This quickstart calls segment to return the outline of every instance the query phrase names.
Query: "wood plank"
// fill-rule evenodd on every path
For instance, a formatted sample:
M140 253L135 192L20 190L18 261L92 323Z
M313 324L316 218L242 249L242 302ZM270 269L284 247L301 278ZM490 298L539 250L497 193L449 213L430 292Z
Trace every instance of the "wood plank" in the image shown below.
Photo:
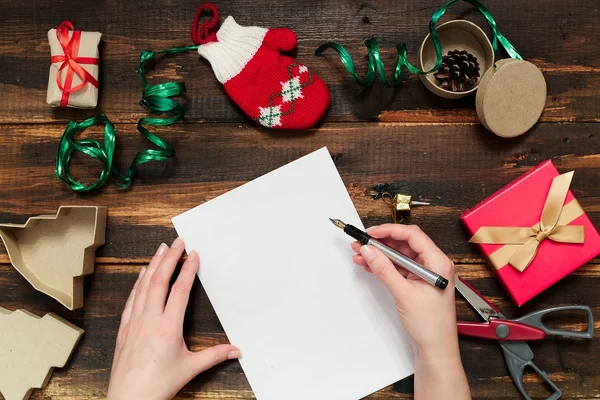
M473 97L455 101L440 99L428 92L416 76L409 75L399 89L388 89L377 83L370 89L355 87L333 51L318 59L313 54L316 47L330 40L346 45L361 72L366 69L364 39L376 35L389 73L393 70L396 42L405 41L413 61L431 15L440 4L406 0L277 2L266 7L251 0L234 0L218 3L222 17L233 15L239 23L291 27L300 36L296 56L324 79L332 92L332 104L322 128L301 133L275 133L255 127L227 97L207 63L192 53L167 58L151 69L152 81L183 80L188 85L186 123L159 130L160 135L176 147L177 160L143 166L131 189L123 191L109 185L96 194L77 195L53 177L55 148L66 122L105 112L119 127L116 161L123 170L138 150L147 147L132 124L147 114L138 104L142 89L136 72L140 51L149 48L158 50L189 43L191 19L199 3L187 0L155 2L90 3L67 0L50 2L13 0L2 5L0 16L0 187L0 222L23 223L29 216L55 212L59 205L74 204L108 205L107 244L98 250L96 273L85 280L86 309L71 312L32 288L10 265L4 247L0 245L0 305L9 309L24 308L40 314L53 311L87 330L67 368L57 370L45 391L35 391L32 399L105 399L120 312L137 274L161 241L170 242L176 236L169 219L326 144L366 226L390 221L386 205L368 195L373 186L396 189L433 202L433 206L414 209L404 222L419 224L457 264L457 270L509 317L560 304L587 304L600 316L600 258L594 259L520 309L514 306L459 223L458 215L546 158L552 158L561 171L576 170L572 189L595 225L600 227L600 141L595 122L599 122L600 52L592 45L600 40L597 23L600 12L595 0L539 0L525 4L517 0L486 4L496 16L499 27L524 57L542 69L548 84L548 98L541 122L530 134L510 141L497 138L477 124ZM52 109L44 104L50 55L45 32L65 19L71 19L79 29L102 31L100 105L96 110ZM531 345L537 362L565 392L563 398L600 399L599 336L589 341L551 338ZM461 351L474 399L502 399L518 397L496 342L461 338ZM195 378L177 398L242 400L254 398L238 362L229 362ZM185 336L194 350L228 341L202 287L196 282L186 318ZM367 398L376 400L413 398L412 379L403 380ZM76 155L73 172L89 180L99 171L94 162ZM444 20L463 17L485 26L482 18L462 4L450 8ZM537 378L528 375L525 380L535 398L545 398L548 393ZM458 319L477 321L478 317L463 300L457 300ZM560 321L571 329L583 326L577 319L568 317ZM100 129L90 130L99 138Z
M368 226L392 221L388 207L382 200L373 200L368 194L374 185L382 184L433 202L432 206L415 208L404 222L419 224L454 261L483 262L477 247L467 244L468 237L458 220L460 214L542 161L552 157L560 171L576 170L572 189L594 224L600 227L600 188L598 181L600 139L595 124L560 125L542 123L529 134L515 140L503 140L487 132L480 126L405 126L397 124L325 124L321 129L302 133L276 135L259 129L250 129L228 124L178 124L160 131L160 135L175 146L177 158L166 163L150 163L142 167L131 189L121 190L111 185L94 194L76 194L54 177L55 151L63 127L54 125L0 125L0 222L23 223L29 216L55 212L59 205L78 204L105 205L109 207L107 242L97 253L103 262L146 262L161 242L173 240L175 233L170 221L172 217L323 146L328 147L363 221ZM122 170L133 158L135 152L148 146L130 125L119 125L116 162ZM73 168L76 177L98 173L96 161L78 156ZM8 262L4 249L0 246L0 262ZM243 217L244 207L240 203L239 214ZM281 194L281 202L286 198L292 194ZM89 134L100 134L98 128Z
M74 0L34 1L12 1L4 4L0 19L0 118L4 123L62 122L104 112L117 122L133 122L145 113L138 104L141 94L141 85L136 71L140 52L148 48L159 50L190 43L190 27L198 2L193 0L158 2L146 2L144 6L122 4L106 7L102 4L87 4ZM314 50L323 43L333 41L343 44L353 56L360 72L366 71L364 39L375 35L380 43L387 71L390 75L396 58L395 44L401 40L407 43L411 60L415 60L417 50L426 34L429 18L441 2L424 5L418 0L327 2L313 0L306 2L280 1L277 6L262 7L250 0L234 0L219 3L221 16L234 15L241 24L288 26L297 32L299 39L297 58L312 67L329 85L333 102L326 120L394 121L399 122L470 122L475 120L472 97L457 101L444 100L428 92L416 76L408 76L400 89L388 89L378 83L368 90L353 84L334 52L322 58L314 58ZM548 122L581 121L598 122L600 101L595 90L600 84L600 55L593 44L600 41L600 33L596 27L600 12L594 0L539 0L525 4L517 0L489 5L502 31L523 55L542 69L548 83L548 100L542 120ZM45 32L65 19L71 19L79 29L98 30L104 34L101 52L101 105L94 111L52 109L45 104L49 62L49 49ZM191 53L169 58L158 65L155 73L157 82L172 79L186 81L188 88L189 121L226 121L254 125L232 104L215 78L208 63ZM474 21L489 30L480 16L463 3L450 8L444 20L463 17Z
M87 331L66 368L56 371L47 389L35 392L33 398L99 399L105 397L121 310L141 265L97 265L95 274L86 279L85 308L71 312L53 300L34 290L10 265L0 264L0 304L10 309L25 308L40 315L54 311ZM536 361L565 392L565 398L600 398L600 377L597 368L600 345L600 336L590 340L572 340L551 338L538 343L532 343ZM588 304L597 316L600 311L600 297L596 296L597 288L600 283L600 266L588 266L570 276L536 298L520 310L510 303L503 290L485 265L458 264L456 269L511 318L534 310L558 304ZM468 338L461 338L461 352L474 399L500 399L517 397L517 393L507 372L499 346L495 342ZM253 399L252 393L238 362L230 362L217 367L193 380L180 394L180 398L219 399ZM228 341L202 287L196 282L192 294L184 330L190 349L199 350L218 343ZM367 398L374 400L412 398L411 379L400 382ZM478 317L463 299L457 301L458 319L477 321ZM526 376L534 395L541 396L546 392L534 376ZM570 329L580 325L568 319ZM600 328L600 321L596 321L596 328Z

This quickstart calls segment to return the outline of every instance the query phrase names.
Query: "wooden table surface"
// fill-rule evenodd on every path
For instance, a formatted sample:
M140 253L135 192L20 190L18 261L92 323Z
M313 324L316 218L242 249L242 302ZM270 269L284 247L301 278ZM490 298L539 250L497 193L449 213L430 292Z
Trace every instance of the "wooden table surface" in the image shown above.
M54 212L62 204L106 205L109 211L106 244L97 251L95 274L85 280L85 308L70 312L49 297L34 290L12 267L4 249L0 245L0 305L9 309L25 308L38 314L54 311L87 331L66 368L56 370L46 389L34 391L33 399L99 399L105 397L120 312L137 274L161 242L169 242L176 237L170 218L323 146L327 146L366 226L388 222L390 213L383 203L366 195L374 184L384 184L433 202L433 206L416 209L404 221L420 225L456 263L458 272L511 317L548 306L564 304L588 304L600 319L600 259L593 260L518 310L511 302L477 249L470 245L458 218L461 213L540 162L552 158L560 171L577 170L571 188L595 225L600 228L600 78L600 11L596 0L487 1L501 29L522 55L544 71L549 93L542 119L527 135L511 140L498 138L478 124L473 97L455 101L440 99L427 91L416 76L408 75L400 89L387 89L377 82L370 90L356 87L332 52L321 58L313 57L316 46L331 40L344 44L355 57L359 71L365 71L363 39L375 35L379 41L388 72L392 72L396 42L406 41L412 61L427 30L427 22L441 2L412 0L362 1L272 1L232 0L218 2L221 16L233 15L243 25L286 26L296 30L299 40L297 59L311 67L329 85L333 102L322 125L305 132L278 132L262 129L244 115L226 96L207 62L192 53L165 58L152 69L152 82L174 80L187 82L186 121L158 130L159 135L174 146L178 157L165 163L145 164L129 191L109 185L93 194L76 194L54 177L55 151L66 122L105 112L118 127L116 163L124 170L137 151L148 146L134 129L136 120L148 114L139 106L141 87L137 72L140 51L191 44L189 31L198 2L187 0L142 1L2 0L0 20L0 222L23 223L29 216ZM78 29L102 31L100 104L96 110L52 109L45 102L49 63L48 30L69 18ZM532 345L536 361L564 391L564 398L600 398L600 335L590 341L552 338ZM474 399L519 398L497 344L492 341L465 338L459 343ZM182 398L221 399L250 399L254 397L238 362L229 362L197 377L179 393ZM199 282L194 287L185 330L190 348L199 349L228 340ZM370 396L369 400L412 398L412 382L409 378ZM450 8L446 19L465 18L485 26L482 18L463 3ZM95 161L76 156L74 172L88 179L99 171ZM535 376L527 376L527 387L540 399L549 393ZM463 300L457 300L458 318L477 321L477 316ZM89 136L101 136L99 128L89 130ZM243 219L245 205L239 204L239 216Z

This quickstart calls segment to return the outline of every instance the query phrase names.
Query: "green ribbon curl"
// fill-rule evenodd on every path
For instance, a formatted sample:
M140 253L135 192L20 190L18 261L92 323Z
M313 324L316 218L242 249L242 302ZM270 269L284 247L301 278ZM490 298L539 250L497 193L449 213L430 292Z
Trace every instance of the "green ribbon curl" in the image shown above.
M497 54L499 43L503 47L510 57L521 60L522 58L515 48L500 31L492 14L484 5L477 0L450 0L439 8L432 16L429 23L429 31L436 53L436 63L430 70L426 71L417 68L408 61L407 48L403 42L396 45L398 56L392 79L388 79L385 72L384 63L380 55L379 47L375 38L371 38L365 41L368 52L368 65L366 74L363 79L358 75L352 57L342 45L332 42L321 45L315 52L315 56L321 56L324 51L331 48L337 52L343 65L349 72L353 81L358 85L368 87L372 85L377 75L382 83L388 87L398 87L402 81L404 68L414 74L422 75L434 72L439 68L442 62L442 45L435 26L440 19L446 12L447 8L456 2L463 1L473 5L486 19L492 30L492 46L494 54Z
M116 129L114 125L105 114L89 118L80 122L70 121L62 136L57 150L56 167L55 173L58 179L66 183L73 191L86 192L102 187L112 175L114 184L120 188L129 188L137 172L137 166L152 161L164 161L175 156L173 147L149 130L144 126L166 126L183 120L186 111L184 106L171 98L186 93L185 82L168 82L150 85L145 76L145 67L148 61L158 54L174 54L198 49L198 46L187 46L156 52L148 50L142 52L140 58L139 74L144 88L140 105L151 112L163 114L172 114L168 117L143 117L138 120L137 129L141 135L159 148L139 151L125 173L121 173L113 164L114 153L116 145ZM72 177L70 171L70 163L72 155L76 150L102 162L103 167L97 180L90 184L83 184ZM94 139L76 139L76 136L89 127L105 123L104 139L103 144Z

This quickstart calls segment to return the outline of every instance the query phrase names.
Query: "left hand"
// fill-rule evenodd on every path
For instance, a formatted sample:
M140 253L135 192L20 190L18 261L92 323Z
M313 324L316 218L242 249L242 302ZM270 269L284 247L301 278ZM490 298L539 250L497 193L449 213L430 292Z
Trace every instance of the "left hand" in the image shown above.
M143 268L125 305L118 334L107 399L112 400L165 400L172 399L182 387L198 374L226 360L237 359L241 354L237 347L225 344L212 347L199 352L192 352L187 348L183 336L183 321L190 294L199 266L199 258L196 252L192 251L183 265L180 273L169 294L169 283L176 266L184 251L184 242L177 238L170 248L164 244L160 246L147 268Z

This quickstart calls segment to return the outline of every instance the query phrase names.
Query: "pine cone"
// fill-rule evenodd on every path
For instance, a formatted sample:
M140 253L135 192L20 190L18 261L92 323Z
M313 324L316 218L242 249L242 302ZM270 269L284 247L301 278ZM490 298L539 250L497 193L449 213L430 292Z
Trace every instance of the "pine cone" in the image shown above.
M462 92L467 91L476 86L480 75L480 71L479 64L476 57L464 50L459 51L455 49L442 58L442 62L437 72L434 73L434 77L438 80L438 84L440 88L456 92Z

